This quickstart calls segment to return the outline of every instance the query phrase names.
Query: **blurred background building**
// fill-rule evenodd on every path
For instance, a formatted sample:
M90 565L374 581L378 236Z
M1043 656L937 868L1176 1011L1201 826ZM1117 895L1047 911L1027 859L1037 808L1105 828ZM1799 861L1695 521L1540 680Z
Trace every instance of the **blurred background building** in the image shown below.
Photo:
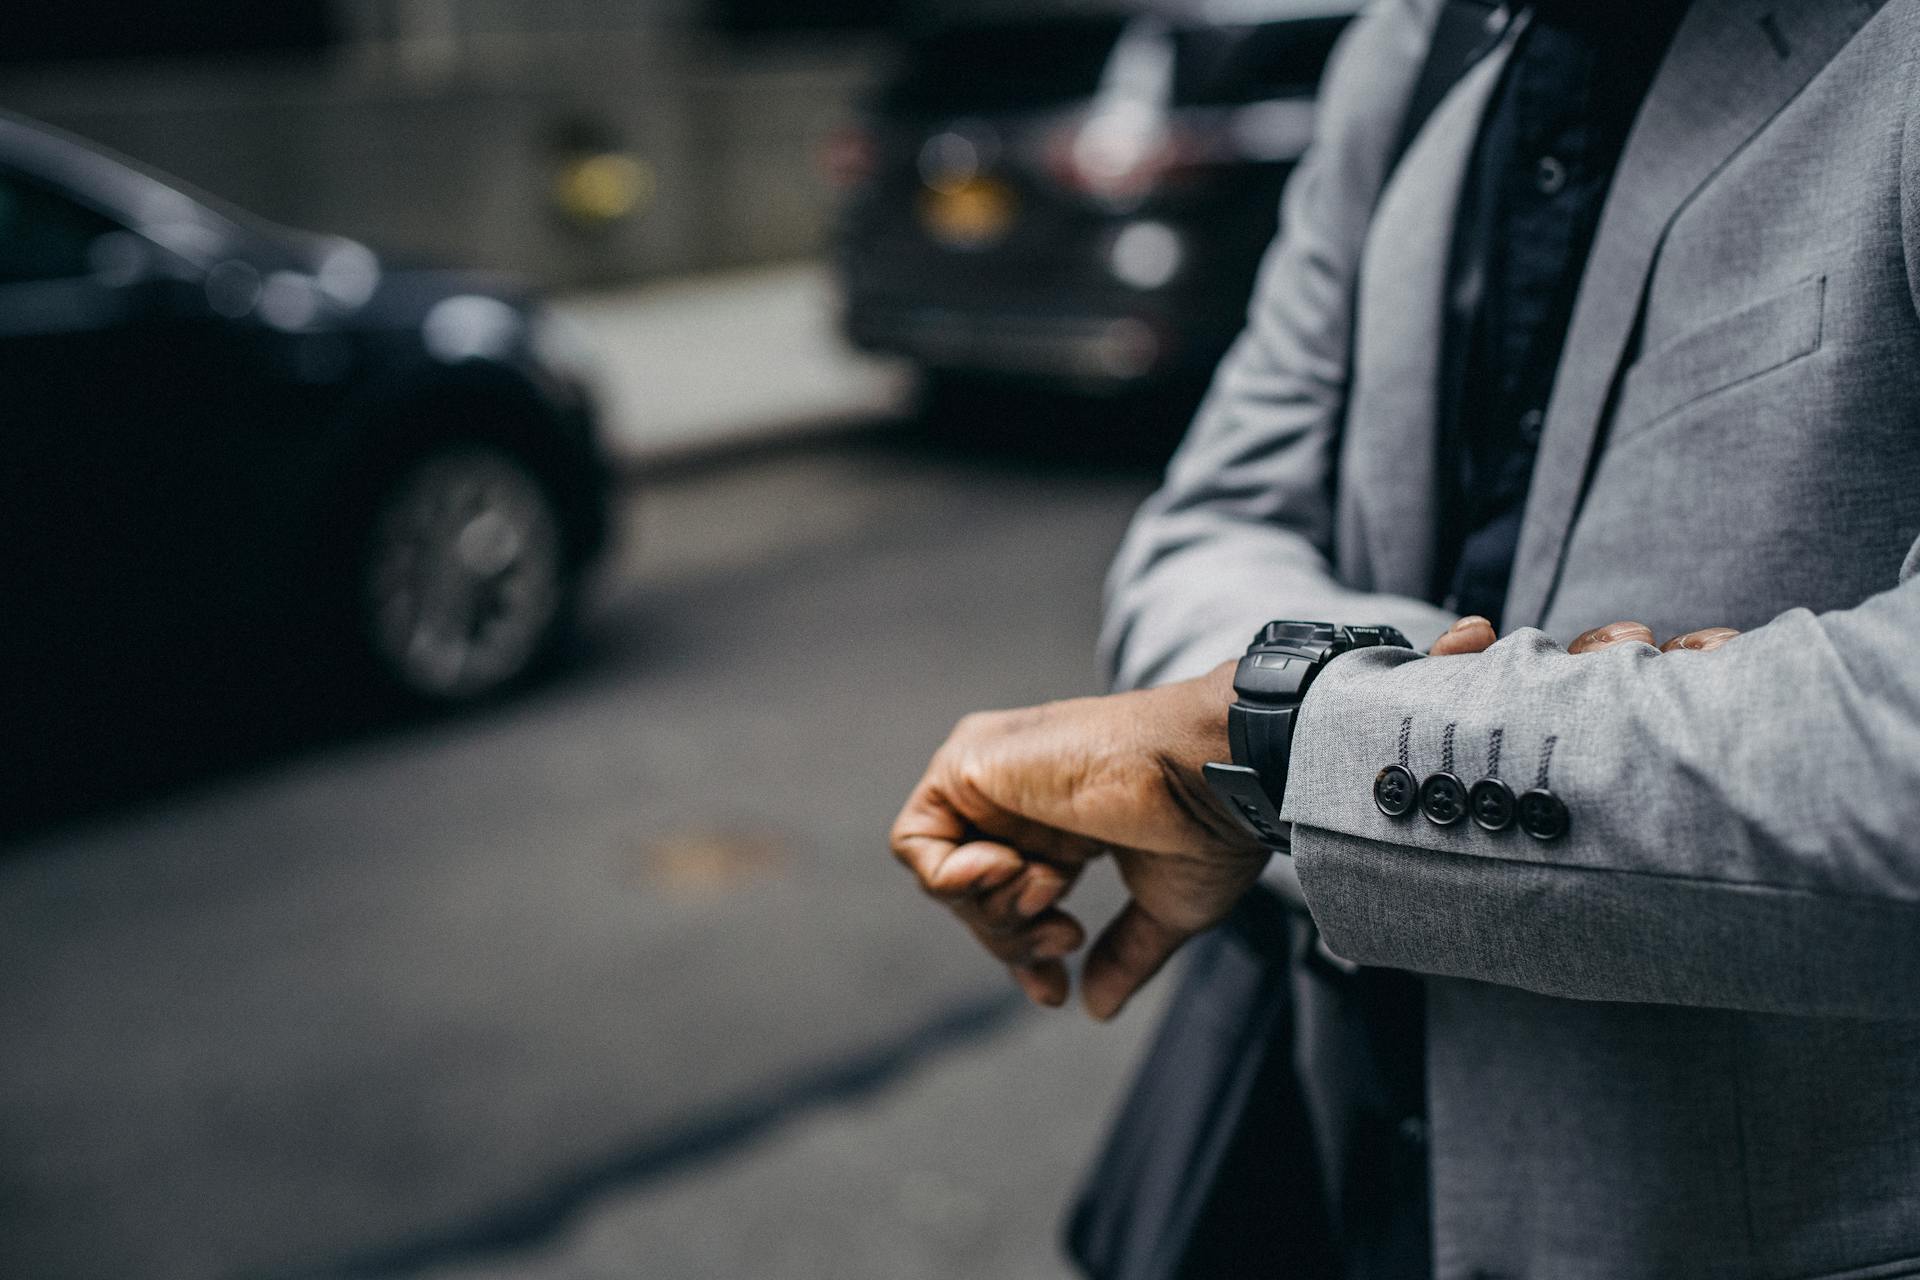
M993 0L440 0L189 0L144 11L136 24L116 0L81 0L73 5L15 7L0 20L0 105L86 136L275 220L350 234L390 250L512 270L546 284L605 283L795 257L817 251L826 232L834 195L818 169L818 149L885 64L889 32L937 14L992 7Z

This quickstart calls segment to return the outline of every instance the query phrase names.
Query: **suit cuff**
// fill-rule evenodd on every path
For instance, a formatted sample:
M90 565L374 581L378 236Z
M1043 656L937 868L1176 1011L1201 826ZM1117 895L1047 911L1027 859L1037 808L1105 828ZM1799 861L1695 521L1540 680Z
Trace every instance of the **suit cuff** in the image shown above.
M1305 898L1330 943L1344 935L1356 950L1373 951L1365 936L1380 923L1376 916L1348 919L1356 904L1333 883L1342 872L1318 853L1323 842L1298 837L1312 831L1444 855L1547 864L1579 858L1572 835L1580 820L1580 797L1568 793L1554 767L1554 757L1570 758L1583 724L1593 722L1578 706L1560 706L1551 717L1541 717L1525 690L1541 684L1542 662L1570 658L1540 631L1522 631L1502 640L1483 654L1433 659L1408 650L1378 648L1355 651L1336 660L1319 676L1302 705L1294 740L1282 816L1296 826L1295 861ZM1553 839L1535 839L1516 811L1501 830L1487 830L1467 808L1468 792L1483 779L1495 779L1515 801L1536 788L1549 796L1568 828ZM1404 767L1409 806L1395 814L1375 793L1383 768ZM1440 773L1458 779L1455 808L1422 802L1421 785ZM1577 702L1584 691L1561 689Z

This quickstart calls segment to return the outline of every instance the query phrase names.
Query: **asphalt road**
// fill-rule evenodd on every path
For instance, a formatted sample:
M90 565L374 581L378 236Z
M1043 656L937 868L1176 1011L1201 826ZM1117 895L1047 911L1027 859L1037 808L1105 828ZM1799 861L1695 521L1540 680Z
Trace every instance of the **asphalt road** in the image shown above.
M850 443L640 485L582 651L559 677L507 704L448 721L353 733L322 732L197 772L169 789L26 834L0 855L0 1274L9 1277L835 1277L1060 1277L1057 1217L1151 1022L1151 1001L1110 1029L1021 1009L998 973L912 891L883 849L886 822L942 733L963 711L1093 690L1098 581L1144 477L944 459L904 449ZM1105 884L1085 891L1091 910L1115 900Z

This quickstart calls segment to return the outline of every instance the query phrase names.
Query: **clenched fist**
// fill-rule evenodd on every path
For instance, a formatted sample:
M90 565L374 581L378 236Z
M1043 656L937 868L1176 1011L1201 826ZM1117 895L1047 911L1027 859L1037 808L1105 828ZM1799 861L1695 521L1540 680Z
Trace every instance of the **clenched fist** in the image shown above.
M1230 662L1198 679L1144 691L969 716L957 726L908 800L892 829L892 849L930 894L948 905L1037 1002L1059 1006L1069 994L1064 957L1078 949L1087 935L1079 922L1056 905L1090 861L1111 855L1133 898L1097 939L1084 965L1081 996L1094 1017L1110 1018L1186 939L1221 920L1257 878L1270 855L1239 828L1201 780L1204 762L1228 759L1227 710L1233 699Z

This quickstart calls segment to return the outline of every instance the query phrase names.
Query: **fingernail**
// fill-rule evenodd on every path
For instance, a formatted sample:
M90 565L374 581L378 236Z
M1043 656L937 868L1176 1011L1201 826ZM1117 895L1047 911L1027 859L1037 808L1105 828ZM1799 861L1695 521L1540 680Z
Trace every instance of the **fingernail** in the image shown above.
M1683 637L1681 648L1691 651L1708 651L1720 647L1738 633L1731 628L1711 628Z

